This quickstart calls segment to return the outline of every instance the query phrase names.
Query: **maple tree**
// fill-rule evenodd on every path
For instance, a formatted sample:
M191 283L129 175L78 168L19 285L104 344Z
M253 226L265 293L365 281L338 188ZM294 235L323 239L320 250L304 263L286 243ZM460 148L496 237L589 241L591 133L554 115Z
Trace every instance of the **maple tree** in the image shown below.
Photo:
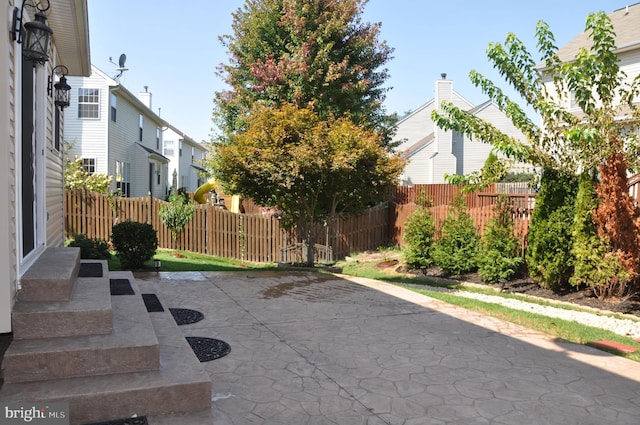
M236 193L251 198L258 203L279 210L284 228L295 229L307 243L307 264L313 264L313 248L318 236L318 224L342 214L360 212L379 201L397 180L405 164L397 155L391 155L381 146L379 134L356 125L347 118L331 118L323 120L312 110L289 104L285 104L277 109L258 104L247 118L246 130L232 135L229 143L217 145L211 161L216 178L225 184L225 192Z
M230 54L228 64L219 65L218 75L229 85L230 89L216 93L214 101L214 120L221 132L220 139L227 140L229 135L244 129L252 106L257 103L273 107L289 103L302 108L311 108L322 118L347 116L355 123L382 133L384 141L389 139L387 132L389 127L382 105L387 89L383 86L389 75L384 65L390 60L393 49L379 39L380 23L362 22L362 14L367 0L248 0L233 15L232 33L219 38Z

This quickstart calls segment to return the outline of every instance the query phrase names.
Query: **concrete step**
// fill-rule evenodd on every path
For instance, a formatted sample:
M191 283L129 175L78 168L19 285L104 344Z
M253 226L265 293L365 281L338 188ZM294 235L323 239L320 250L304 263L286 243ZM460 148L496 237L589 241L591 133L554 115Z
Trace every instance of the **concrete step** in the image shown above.
M65 301L69 300L72 290L73 285L78 273L80 261L80 248L49 247L45 251L27 271L20 280L21 288L17 294L17 301Z
M160 368L155 371L138 372L110 375L52 380L48 381L20 383L6 383L0 390L0 399L7 403L29 401L55 402L68 401L70 406L70 424L79 424L110 420L136 415L143 416L185 412L203 411L211 408L212 384L208 375L194 354L167 308L164 312L149 313L160 347Z
M112 297L113 317L113 332L105 335L80 336L40 339L14 340L4 355L5 382L10 383L38 381L74 377L105 375L159 369L159 347L152 323L139 292L134 295L116 296Z
M12 321L14 340L109 334L112 330L112 322L111 299L107 263L102 260L83 261L83 262L101 264L103 271L103 277L77 277L72 293L67 301L20 301L15 304L12 314ZM68 253L64 252L63 258ZM77 266L74 273L77 273Z

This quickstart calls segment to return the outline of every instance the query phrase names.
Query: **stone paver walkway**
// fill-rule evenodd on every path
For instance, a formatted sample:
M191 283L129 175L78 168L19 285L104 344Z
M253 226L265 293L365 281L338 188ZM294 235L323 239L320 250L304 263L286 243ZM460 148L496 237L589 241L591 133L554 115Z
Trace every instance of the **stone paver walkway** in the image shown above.
M283 425L338 425L514 424L621 424L640 424L640 364L592 348L568 343L499 320L493 319L381 282L313 273L249 272L136 274L142 292L156 292L166 307L190 308L204 312L205 320L181 327L185 335L218 338L231 344L230 355L204 364L213 382L212 410L195 415L150 417L150 424Z

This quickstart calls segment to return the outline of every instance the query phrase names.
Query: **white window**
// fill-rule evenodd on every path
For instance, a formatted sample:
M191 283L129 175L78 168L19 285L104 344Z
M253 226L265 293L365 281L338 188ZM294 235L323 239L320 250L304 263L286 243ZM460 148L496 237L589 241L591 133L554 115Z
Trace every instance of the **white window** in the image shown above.
M139 141L142 142L143 140L143 131L144 119L142 114L140 114L139 117Z
M78 118L99 118L99 89L93 88L78 88Z
M120 191L121 195L124 197L129 197L131 193L130 190L130 163L122 161L116 161L116 189Z
M116 123L117 107L117 98L115 94L111 93L110 98L110 116L112 121Z
M183 139L179 139L179 156L182 156L183 146Z
M165 140L164 143L164 152L163 154L168 157L173 157L175 152L174 141L172 140Z
M94 174L96 171L96 159L94 158L83 158L82 161L82 166L85 171L90 174Z
M156 130L156 149L159 150L160 148L160 137L161 131L160 127L157 127Z

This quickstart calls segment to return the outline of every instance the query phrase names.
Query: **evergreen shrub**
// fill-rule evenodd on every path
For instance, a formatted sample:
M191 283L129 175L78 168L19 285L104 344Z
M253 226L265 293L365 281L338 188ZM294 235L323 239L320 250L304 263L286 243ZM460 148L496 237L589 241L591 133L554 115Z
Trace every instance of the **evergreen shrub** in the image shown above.
M130 221L124 221L113 226L112 235L112 241L123 268L128 269L137 269L142 267L146 261L150 260L155 255L158 244L157 234L154 228L149 224Z

